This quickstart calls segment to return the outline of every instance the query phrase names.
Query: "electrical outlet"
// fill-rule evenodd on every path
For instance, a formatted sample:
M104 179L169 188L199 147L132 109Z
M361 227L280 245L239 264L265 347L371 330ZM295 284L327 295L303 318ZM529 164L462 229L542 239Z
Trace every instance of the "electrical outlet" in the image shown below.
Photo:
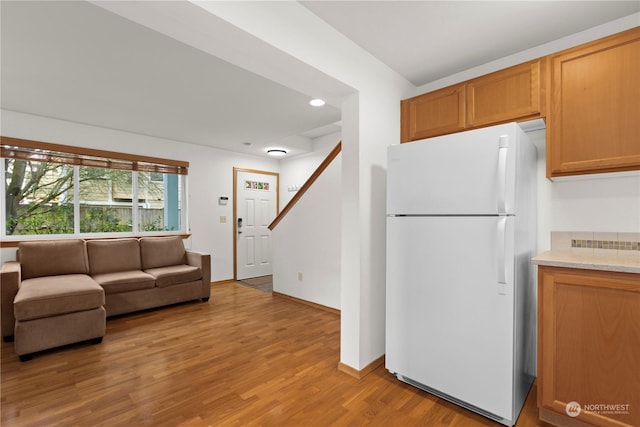
M220 223L226 223L227 221L227 217L225 216L220 216Z
M302 281L303 279L303 274L302 272L298 272L298 281Z

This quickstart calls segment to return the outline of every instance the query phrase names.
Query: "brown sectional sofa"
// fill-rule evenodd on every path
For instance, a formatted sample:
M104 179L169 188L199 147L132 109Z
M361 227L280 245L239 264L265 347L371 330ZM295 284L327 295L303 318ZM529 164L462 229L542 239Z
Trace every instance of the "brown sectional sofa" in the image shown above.
M105 317L196 299L209 301L211 269L209 255L185 250L182 240L179 236L93 240L76 239L22 242L18 246L17 261L5 263L2 267L0 280L1 328L5 340L15 339L15 350L22 360L30 358L31 353L67 344L88 340L100 342L105 332Z

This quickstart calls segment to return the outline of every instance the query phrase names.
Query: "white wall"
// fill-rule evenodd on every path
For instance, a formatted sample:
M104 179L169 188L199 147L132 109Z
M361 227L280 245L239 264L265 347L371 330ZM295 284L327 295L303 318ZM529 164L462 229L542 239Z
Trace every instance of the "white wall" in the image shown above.
M537 172L538 210L538 252L542 252L550 249L550 231L556 231L636 232L640 232L640 174L598 174L576 177L563 180L550 181L546 177L545 146L545 129L527 133L529 137L536 147L538 153Z
M341 253L340 249L341 223L341 156L339 154L323 172L310 188L274 229L272 233L273 245L273 281L274 291L340 310L341 280ZM298 273L303 274L300 280Z
M272 46L340 82L355 89L354 93L343 97L342 110L342 190L341 279L342 285L341 306L341 363L360 370L384 354L385 306L385 195L386 146L399 142L400 111L398 106L401 99L411 96L414 88L410 83L296 2L204 2L200 4L210 12ZM291 80L299 82L299 76L291 76Z
M270 159L234 153L202 146L58 120L2 110L2 135L12 137L76 146L187 161L190 163L188 180L189 204L188 220L191 236L184 244L189 248L209 253L212 258L212 281L233 279L233 167L248 168L275 172L279 172L278 161ZM2 253L2 261L15 259L15 249L3 248ZM218 196L229 196L229 203L225 206L219 206ZM220 224L220 216L226 216L228 222Z
M290 186L301 187L313 173L340 140L341 136L340 131L317 138L312 141L313 151L308 153L296 156L292 158L287 158L280 160L280 211L295 195L297 191L288 191Z

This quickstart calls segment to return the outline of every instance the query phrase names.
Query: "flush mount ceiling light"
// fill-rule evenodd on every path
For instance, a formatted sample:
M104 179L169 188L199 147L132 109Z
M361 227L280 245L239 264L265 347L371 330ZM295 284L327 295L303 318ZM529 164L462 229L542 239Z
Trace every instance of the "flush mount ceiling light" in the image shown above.
M287 153L288 152L284 149L280 148L270 148L268 149L267 150L267 154L271 156L278 157L282 157L286 155Z
M318 107L325 105L325 101L321 99L312 99L309 103L311 106Z

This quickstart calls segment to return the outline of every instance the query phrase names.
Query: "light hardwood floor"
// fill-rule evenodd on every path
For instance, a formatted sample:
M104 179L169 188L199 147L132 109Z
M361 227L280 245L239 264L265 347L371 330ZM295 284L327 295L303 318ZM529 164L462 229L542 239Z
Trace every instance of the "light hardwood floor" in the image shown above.
M80 344L36 355L30 362L19 362L11 343L1 343L1 426L295 426L500 426L493 422L400 382L381 366L360 381L338 370L340 321L338 315L233 283L212 286L211 300L207 303L196 302L108 319L105 340L99 345ZM548 426L537 420L534 386L517 427Z

